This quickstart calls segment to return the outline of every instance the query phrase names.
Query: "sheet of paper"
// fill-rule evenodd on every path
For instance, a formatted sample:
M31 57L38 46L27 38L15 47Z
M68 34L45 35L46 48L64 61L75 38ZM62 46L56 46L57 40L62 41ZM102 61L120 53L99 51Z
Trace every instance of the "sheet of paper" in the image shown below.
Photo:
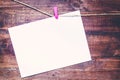
M67 13L59 16L59 19L54 19L56 18L52 17L46 19L40 20L26 24L21 25L13 27L8 29L10 34L11 39L16 57L21 75L21 77L24 77L40 73L56 69L72 65L87 61L91 60L91 58L88 46L84 29L82 21L80 15L80 13L79 11L75 11L73 12ZM75 15L79 15L80 16L73 16Z

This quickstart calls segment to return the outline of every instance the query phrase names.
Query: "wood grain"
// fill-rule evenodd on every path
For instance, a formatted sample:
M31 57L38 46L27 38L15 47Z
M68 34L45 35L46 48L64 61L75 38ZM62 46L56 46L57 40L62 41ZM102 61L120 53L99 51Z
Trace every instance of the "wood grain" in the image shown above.
M59 10L59 14L61 14L73 11L80 9L82 15L90 15L88 16L82 16L83 21L85 30L86 32L88 43L90 49L91 55L93 60L79 64L74 65L59 69L58 69L40 74L24 78L21 78L20 75L19 70L15 56L9 34L7 29L10 27L16 26L22 24L28 23L34 21L42 19L49 17L36 11L19 4L11 0L0 0L0 80L120 80L120 75L119 77L120 71L120 21L120 15L116 15L116 14L120 14L120 9L119 4L120 6L120 0L69 0L19 0L36 7L44 11L46 11L51 14L53 14L53 6L57 6ZM108 15L100 16L101 13L105 13L107 14L112 13L115 15ZM91 15L94 14L96 15Z

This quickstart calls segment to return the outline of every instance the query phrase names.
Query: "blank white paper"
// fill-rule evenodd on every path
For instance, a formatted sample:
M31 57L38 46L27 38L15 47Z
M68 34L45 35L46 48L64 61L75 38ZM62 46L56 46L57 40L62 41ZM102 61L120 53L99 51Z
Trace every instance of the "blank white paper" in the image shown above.
M48 18L46 19L40 20L33 22L17 26L13 27L8 29L10 34L11 39L14 50L18 64L21 76L22 77L30 76L36 74L52 70L68 66L91 60L91 58L88 46L84 29L80 13L79 11L76 11L68 13L61 15L60 15L58 19L56 19L53 17ZM74 16L74 15L78 15L79 16Z

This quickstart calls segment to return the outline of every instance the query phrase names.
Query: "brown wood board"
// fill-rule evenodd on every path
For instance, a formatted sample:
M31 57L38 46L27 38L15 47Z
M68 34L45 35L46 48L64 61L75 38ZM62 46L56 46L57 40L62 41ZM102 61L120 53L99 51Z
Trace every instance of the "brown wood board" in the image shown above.
M120 0L69 0L19 0L36 7L44 11L46 11L51 14L53 14L53 6L58 6L59 12L59 14L61 14L73 11L80 9L86 33L89 46L91 54L93 60L84 63L78 64L71 66L43 73L21 79L18 67L15 56L10 39L10 37L7 29L10 27L15 26L22 24L28 23L34 21L43 19L49 17L36 11L24 6L17 3L11 0L0 0L0 80L120 80L120 75L119 77L120 71L120 37L119 39L120 33L120 9L119 4L120 6ZM99 14L103 14L106 13L106 15L99 15ZM108 13L109 14L111 13L114 15L107 15Z

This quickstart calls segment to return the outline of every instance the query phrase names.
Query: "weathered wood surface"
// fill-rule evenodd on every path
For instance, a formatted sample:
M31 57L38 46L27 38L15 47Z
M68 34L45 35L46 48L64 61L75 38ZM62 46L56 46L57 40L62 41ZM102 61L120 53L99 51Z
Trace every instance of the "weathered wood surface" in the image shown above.
M47 18L47 16L21 5L12 1L13 0L0 0L0 80L120 80L120 75L119 77L120 71L120 21L120 15L99 16L84 16L82 17L87 37L88 43L90 48L91 54L93 60L85 63L78 64L64 68L55 70L41 74L39 74L25 78L21 79L18 67L16 60L11 43L9 35L7 28L18 25L38 20L45 18ZM81 14L89 14L110 13L119 13L120 11L120 0L70 0L19 0L36 7L51 14L53 13L52 8L53 6L57 5L59 10L60 15L61 14L79 9L81 10Z

